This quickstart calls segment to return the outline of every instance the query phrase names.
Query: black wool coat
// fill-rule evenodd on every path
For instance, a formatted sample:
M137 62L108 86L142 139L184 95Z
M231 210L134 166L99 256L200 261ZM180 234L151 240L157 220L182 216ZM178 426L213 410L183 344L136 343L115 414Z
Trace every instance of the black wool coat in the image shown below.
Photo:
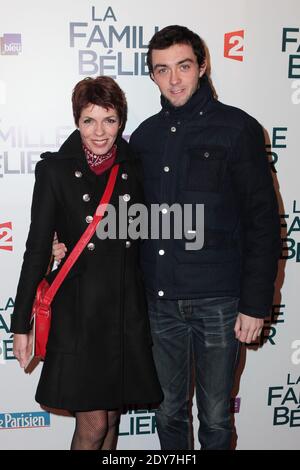
M152 356L152 344L143 285L139 264L139 242L127 239L99 239L95 233L60 288L52 304L52 320L46 356L36 396L38 402L51 407L73 410L111 409L130 404L152 404L161 401L162 395ZM82 147L79 131L75 131L57 153L46 152L36 166L36 181L33 194L31 223L12 318L11 331L15 333L27 333L30 327L29 322L32 305L37 285L44 275L51 255L53 236L56 230L59 240L64 242L70 252L86 228L89 216L93 216L107 183L109 171L97 177L89 168ZM110 203L114 205L118 216L119 197L130 196L127 206L144 200L136 169L136 163L129 150L127 142L119 138L117 142L117 152L116 161L120 166L115 187ZM49 282L57 275L55 271L49 275Z

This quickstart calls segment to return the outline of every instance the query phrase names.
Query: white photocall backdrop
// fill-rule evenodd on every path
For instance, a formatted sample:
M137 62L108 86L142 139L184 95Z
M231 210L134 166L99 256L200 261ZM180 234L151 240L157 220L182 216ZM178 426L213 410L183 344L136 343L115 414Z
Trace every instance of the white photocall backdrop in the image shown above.
M57 149L74 128L70 98L73 87L82 77L103 74L114 76L126 93L129 105L129 120L124 134L130 135L140 122L160 109L158 90L148 77L145 62L146 45L155 31L169 24L182 24L197 32L205 41L210 52L212 79L221 101L241 108L257 118L265 128L267 148L280 202L284 247L274 300L272 317L266 321L261 343L244 349L234 392L233 413L237 430L236 449L300 449L300 327L299 312L300 226L299 159L300 67L300 3L296 0L287 0L282 3L269 0L222 0L173 2L127 0L95 1L54 0L46 4L37 0L13 0L2 4L0 19L0 322L0 449L69 449L75 418L46 412L33 400L40 369L29 376L23 373L12 354L12 336L9 332L10 319L28 230L35 164L41 152ZM159 449L153 412L139 410L122 415L118 449ZM195 448L200 448L197 439L197 411L193 405Z

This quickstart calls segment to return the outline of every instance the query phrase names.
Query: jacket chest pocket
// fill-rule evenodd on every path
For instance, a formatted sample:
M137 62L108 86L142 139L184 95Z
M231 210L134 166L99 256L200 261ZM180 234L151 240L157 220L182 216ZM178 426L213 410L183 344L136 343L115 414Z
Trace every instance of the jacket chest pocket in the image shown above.
M226 152L224 148L212 147L200 147L196 148L191 148L187 150L188 155L187 166L187 171L184 189L193 191L212 192L216 192L220 191L225 170L226 162Z

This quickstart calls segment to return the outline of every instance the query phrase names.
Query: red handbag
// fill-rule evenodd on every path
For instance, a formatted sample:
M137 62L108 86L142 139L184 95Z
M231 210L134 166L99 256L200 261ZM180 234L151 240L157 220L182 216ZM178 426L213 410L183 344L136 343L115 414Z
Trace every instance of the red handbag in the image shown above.
M119 166L117 163L111 170L110 175L105 190L94 215L93 220L89 225L69 255L60 271L50 286L48 282L44 277L38 285L33 305L31 316L32 327L31 334L32 345L31 350L31 354L28 362L24 369L26 373L31 373L38 363L45 358L47 344L51 323L51 303L57 291L70 270L93 235L104 214L111 197L115 184L118 172Z

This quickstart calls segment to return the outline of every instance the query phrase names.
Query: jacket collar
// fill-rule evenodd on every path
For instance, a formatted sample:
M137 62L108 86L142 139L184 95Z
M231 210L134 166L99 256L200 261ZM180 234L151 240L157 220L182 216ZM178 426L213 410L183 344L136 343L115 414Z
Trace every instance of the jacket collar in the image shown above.
M166 117L181 118L190 117L199 112L205 110L208 104L213 98L213 94L212 89L209 83L208 77L205 74L199 81L199 87L191 97L184 105L179 107L175 107L161 94L161 104L162 108L161 113Z
M61 159L74 159L79 160L87 164L85 154L83 150L81 137L79 131L75 130L67 139L60 148L58 152L45 152L41 154L41 158L45 159L46 158L53 157ZM129 145L126 140L119 136L116 141L117 149L117 153L115 163L119 163L133 159L129 150Z
M75 130L61 146L58 152L62 158L71 158L81 160L86 160L85 154L82 147L82 142L79 130ZM130 155L128 147L128 143L121 137L119 136L116 141L117 149L117 153L115 163L120 163L126 161L130 159Z
M79 130L75 130L61 146L58 152L46 152L41 155L41 158L52 158L73 160L74 164L74 170L78 170L82 171L86 178L91 182L96 184L98 178L96 174L90 169L82 146L82 142ZM129 144L120 136L116 139L117 151L116 158L114 164L120 163L132 160L132 156L129 150Z

